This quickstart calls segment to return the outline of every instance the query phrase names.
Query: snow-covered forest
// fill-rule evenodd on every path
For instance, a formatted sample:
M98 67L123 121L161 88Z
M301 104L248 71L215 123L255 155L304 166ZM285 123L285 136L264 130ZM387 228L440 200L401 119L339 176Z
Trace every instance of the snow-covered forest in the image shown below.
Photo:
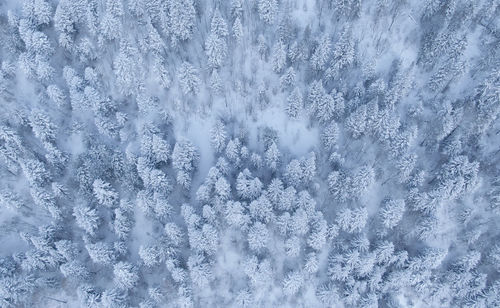
M0 0L0 307L421 307L500 307L500 0Z

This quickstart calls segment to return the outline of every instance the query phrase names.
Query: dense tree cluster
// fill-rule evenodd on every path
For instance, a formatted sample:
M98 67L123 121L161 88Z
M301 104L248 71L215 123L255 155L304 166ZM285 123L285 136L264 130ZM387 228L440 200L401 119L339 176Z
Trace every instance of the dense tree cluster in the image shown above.
M0 307L349 307L500 307L500 87L500 1L493 0L358 1L354 0L280 1L276 0L224 1L173 0L6 0L0 4Z

